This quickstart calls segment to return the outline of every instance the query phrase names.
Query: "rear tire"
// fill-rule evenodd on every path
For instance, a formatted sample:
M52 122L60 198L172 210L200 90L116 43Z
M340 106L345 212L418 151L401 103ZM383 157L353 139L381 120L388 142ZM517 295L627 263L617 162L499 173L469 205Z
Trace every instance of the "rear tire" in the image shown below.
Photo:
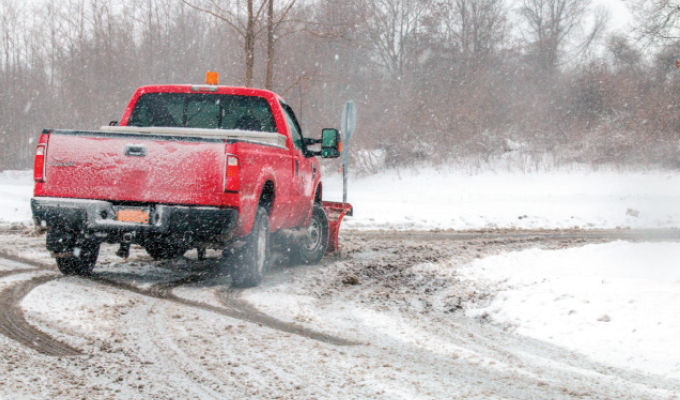
M91 275L97 260L100 248L100 243L88 243L74 249L74 255L70 257L58 258L56 259L58 268L62 274L69 276L89 276ZM76 257L75 253L79 253Z
M144 247L147 253L155 260L166 260L178 258L184 255L186 248L174 245L167 244L158 242L153 242L147 243Z
M310 222L307 228L307 234L303 240L296 245L297 257L302 264L314 264L319 262L323 257L328 247L329 227L327 216L321 204L315 202Z
M224 260L231 263L231 270L232 284L234 287L245 288L258 286L262 282L266 268L269 254L269 225L268 216L266 208L260 206L257 211L251 232L246 239L246 244L241 249L235 250L228 249L224 251L234 255L228 260Z

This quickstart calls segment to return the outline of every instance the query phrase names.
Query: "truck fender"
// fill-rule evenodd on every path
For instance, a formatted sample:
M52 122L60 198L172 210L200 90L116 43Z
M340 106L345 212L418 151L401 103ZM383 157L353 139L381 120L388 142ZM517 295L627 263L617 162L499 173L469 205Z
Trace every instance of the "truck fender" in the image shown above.
M239 221L236 231L236 236L246 236L251 232L255 217L263 190L267 182L272 182L274 189L274 193L276 193L277 181L274 171L272 167L266 167L260 173L254 187L253 193L245 194L242 199ZM275 206L277 206L275 199L272 205L272 209L270 213L270 218Z
M321 181L317 177L316 188L314 194L310 199L310 209L308 214L305 220L305 226L307 226L310 222L312 215L313 211L313 207L315 203L322 203L322 185Z

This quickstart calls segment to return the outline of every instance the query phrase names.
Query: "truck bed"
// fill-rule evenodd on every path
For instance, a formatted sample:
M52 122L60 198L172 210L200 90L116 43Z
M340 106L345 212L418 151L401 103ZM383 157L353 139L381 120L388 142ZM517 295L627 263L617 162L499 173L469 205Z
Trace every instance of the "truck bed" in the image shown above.
M51 132L46 158L47 173L44 196L89 199L100 199L123 202L146 202L193 205L224 205L224 182L226 144L233 142L245 142L285 149L285 136L273 133L223 130L161 128L106 127L98 131L55 130Z

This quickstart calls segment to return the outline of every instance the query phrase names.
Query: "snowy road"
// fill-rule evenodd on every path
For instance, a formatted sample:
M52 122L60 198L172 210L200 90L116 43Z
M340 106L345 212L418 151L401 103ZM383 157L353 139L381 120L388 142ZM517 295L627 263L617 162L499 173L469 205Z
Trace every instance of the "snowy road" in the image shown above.
M497 287L466 283L460 271L495 257L537 251L551 253L577 250L621 238L619 232L580 235L576 232L492 232L431 237L414 233L403 235L350 232L343 234L343 255L309 267L277 266L260 288L243 291L229 289L229 279L211 276L211 259L200 263L191 252L182 260L155 263L138 248L124 261L114 257L115 247L104 245L94 279L60 277L44 249L43 238L26 231L0 233L0 334L0 399L84 398L157 399L293 398L298 399L453 399L457 398L570 399L674 399L680 392L680 379L612 366L550 342L517 334L483 318L469 318L465 314L480 306L493 304ZM673 231L655 231L654 240L678 241ZM641 232L626 239L650 239Z

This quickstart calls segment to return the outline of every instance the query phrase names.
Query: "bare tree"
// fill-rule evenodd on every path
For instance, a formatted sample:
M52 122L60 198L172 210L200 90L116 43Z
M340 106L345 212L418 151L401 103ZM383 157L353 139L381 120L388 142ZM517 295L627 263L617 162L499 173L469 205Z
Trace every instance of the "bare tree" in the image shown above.
M639 23L636 30L640 37L652 41L671 41L680 39L680 1L676 0L627 0L630 4L630 8Z
M265 88L269 90L273 90L274 63L275 57L275 43L276 39L275 37L274 14L274 0L267 0L267 66L265 84Z
M290 0L281 8L278 17L276 13L276 0L262 0L258 3L254 0L231 2L226 2L218 0L180 0L185 4L196 10L210 15L226 23L238 33L244 39L245 65L245 79L247 87L252 87L254 82L255 54L258 37L264 29L267 33L267 62L265 82L265 88L273 90L273 84L275 61L275 53L277 38L277 32L282 23L286 20L287 15L294 6L297 0Z
M448 42L462 52L466 59L478 59L483 56L491 53L498 49L506 33L506 8L504 0L443 0L438 3L439 17L435 19L438 25L443 27L443 35Z
M151 83L182 82L202 77L206 66L223 66L234 71L229 79L273 87L302 113L305 131L316 131L335 120L344 101L353 97L360 109L363 135L357 136L354 149L381 149L388 154L392 165L410 165L420 159L471 162L488 161L508 150L506 138L522 144L522 151L539 159L547 151L556 162L566 161L662 164L673 167L680 165L677 144L680 139L680 80L673 65L680 52L674 33L678 1L634 0L666 27L668 33L652 38L665 41L662 51L644 53L627 37L611 37L597 63L582 55L597 36L597 15L588 0L522 0L523 36L505 40L517 19L507 17L510 0L144 0L32 0L0 0L0 168L30 168L33 147L41 128L64 127L89 130L119 117L135 87ZM527 60L541 62L549 74L527 66Z
M234 2L225 2L217 0L206 0L202 1L198 0L181 0L183 3L196 10L210 15L226 23L238 33L244 39L245 65L245 83L248 88L253 86L255 59L256 31L256 25L259 21L261 17L268 0L263 0L257 8L255 4L255 0L245 0L245 6L242 1Z
M641 52L631 44L627 38L621 35L613 35L607 41L606 48L613 58L614 65L620 68L634 68L638 66L642 59Z
M585 31L585 22L591 8L591 0L523 0L519 11L526 23L525 33L527 34L532 45L537 67L543 71L554 72L555 68L561 63L560 57L568 45L572 48L568 51L575 53L584 53L605 28L608 16L603 9L597 10L590 30Z
M409 53L417 43L417 36L421 19L428 8L425 0L376 0L368 2L359 1L355 8L361 13L368 38L373 45L379 61L394 78L401 79L404 74L404 69L409 59Z
M276 55L276 50L279 38L285 35L280 32L282 25L286 22L291 11L296 4L297 0L290 0L282 6L277 15L275 4L275 0L266 0L268 4L266 29L267 31L267 65L265 87L269 90L274 90L274 74ZM298 32L294 30L286 33L287 35Z

